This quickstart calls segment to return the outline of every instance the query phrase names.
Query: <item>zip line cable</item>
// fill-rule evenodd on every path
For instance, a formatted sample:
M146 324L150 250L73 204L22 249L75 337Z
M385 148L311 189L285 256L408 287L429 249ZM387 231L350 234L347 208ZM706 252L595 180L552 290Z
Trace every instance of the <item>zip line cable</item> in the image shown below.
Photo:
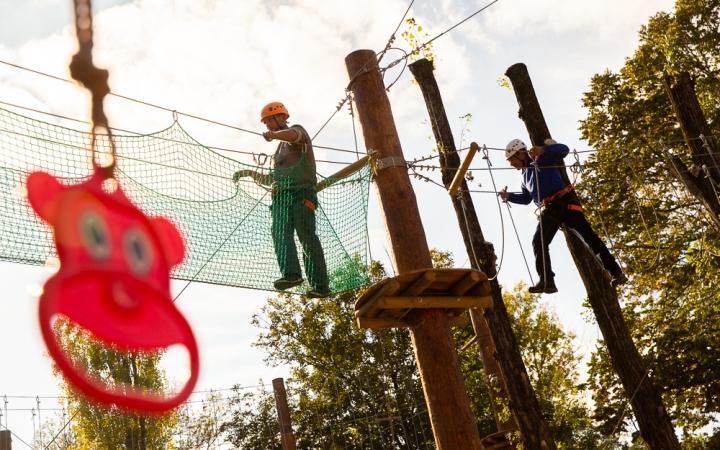
M10 432L12 436L13 436L19 440L19 441L32 450L35 450L35 448L20 438L17 434L10 430L4 425L1 423L0 422L0 427L5 428L5 430Z
M502 210L499 197L496 196L501 225L501 230L502 242L500 262L496 271L496 275L488 280L491 281L498 277L501 270L504 259L505 249L505 231L504 220L502 214ZM493 187L496 192L497 188L491 168L492 166L487 149L483 145L483 158L486 162L488 167L488 172L490 175Z
M71 422L79 413L82 409L78 409L73 415L63 426L60 430L53 438L48 445L44 447L44 450L49 450L50 446L60 435Z
M638 209L643 226L648 236L652 241L652 245L656 248L656 253L654 259L648 267L637 270L642 273L650 270L658 261L660 257L660 247L656 237L653 237L651 234L644 216L642 210L640 203L635 192L641 188L637 185L633 191L633 199ZM644 185L638 177L636 171L631 162L625 153L621 148L617 148L620 150L622 156L627 163L628 168L639 185ZM654 204L651 204L652 209L654 214L657 228L660 228L658 216Z
M38 110L14 104L2 101L0 101L1 104L37 113L51 116L62 119L85 124L91 124L91 122L73 118ZM250 152L206 145L199 144L202 146L212 150L234 153L248 155L254 155L254 152ZM108 127L112 130L139 136L147 136L148 134L138 132L114 127ZM315 145L312 147L351 153L357 153L353 151ZM318 162L333 164L349 164L351 163L345 162L315 159ZM166 138L156 136L155 139L176 143L187 144L186 142L181 142ZM23 135L3 128L1 131L9 133ZM119 154L118 157L123 158ZM103 134L99 134L98 135L103 136Z
M220 126L256 135L262 136L262 133L257 132L243 128L204 118L165 107L130 97L110 92L108 95L134 102L175 114L214 124ZM78 86L77 83L73 81L21 66L0 60L0 64L4 64L18 69L23 70ZM344 152L353 152L350 150L318 146L314 145L314 147Z
M335 116L349 99L351 103L352 101L349 87L357 76L365 72L366 67L371 61L366 62L357 74L353 76L345 90L346 94L336 108L336 111L332 114L315 134L312 139L314 140ZM375 55L379 55L377 62L378 65L387 52L392 49L392 45L396 37L396 34L415 0L412 0L401 20L393 33L387 42L384 50ZM389 90L398 80L400 76L386 89ZM354 125L354 121L353 124L353 131L355 134ZM384 77L384 69L382 72Z
M387 66L384 70L391 68L412 56L417 54L421 51L427 46L439 38L461 25L475 16L480 13L492 6L501 0L495 0L485 6L448 29L442 32L428 41L427 41L409 53L399 59L394 61Z
M177 301L178 299L185 291L190 285L205 268L215 256L229 240L235 233L250 215L257 207L268 194L271 191L267 191L262 197L245 216L237 225L233 230L218 247L209 257L190 280L186 284L183 288L173 299L173 303Z

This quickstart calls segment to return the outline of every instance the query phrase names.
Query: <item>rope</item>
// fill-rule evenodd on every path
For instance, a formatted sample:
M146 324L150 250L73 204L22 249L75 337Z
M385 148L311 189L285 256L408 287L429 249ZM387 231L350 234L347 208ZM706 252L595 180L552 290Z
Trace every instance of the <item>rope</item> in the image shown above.
M543 268L543 277L542 281L546 284L543 287L543 291L548 282L547 277L547 269L546 258L547 260L546 248L544 240L543 221L543 215L542 202L540 198L541 187L540 186L539 174L540 170L537 163L537 160L533 160L527 153L527 157L531 159L531 165L533 165L535 172L536 181L538 196L538 201L540 213L538 217L541 241L541 245Z
M111 92L108 95L147 106L172 113L174 115L180 115L201 121L228 128L240 131L259 136L263 134L258 132L216 121L162 106ZM33 73L75 85L78 85L74 81L52 75L0 60L0 64L4 64L15 68ZM343 152L353 152L350 150L314 145L314 147ZM89 122L81 121L60 116L56 116L58 117L85 123ZM54 115L50 113L44 113L40 111L35 111L45 114Z
M1 426L11 433L12 436L16 437L19 441L32 450L36 450L34 449L36 448L30 445L19 437L19 436L10 430L5 426L0 423L0 427Z
M488 280L491 281L497 279L501 270L504 259L505 247L505 233L504 220L502 214L501 204L499 197L496 197L501 224L502 243L500 263L496 271L496 275ZM491 170L492 166L487 149L483 146L482 150L483 152L483 158L487 163L488 168L488 172L490 175L494 191L497 191L495 180Z
M523 258L525 264L532 284L534 285L534 281L529 266L520 237L515 224L511 211L509 202L505 202L510 219L521 251Z
M395 30L392 34L388 41L384 50L378 60L378 65L382 59L387 51L390 50L391 46L394 42L396 38L396 34L403 23L405 19L415 0L412 0L408 6L403 16L399 22Z
M2 101L0 101L1 104L25 110L66 120L86 124L91 124L91 122L34 109ZM254 155L254 152L243 151L218 147L212 146L204 146L210 149L220 151L242 154L249 155ZM109 129L139 136L148 136L148 134L114 127L109 127ZM348 153L356 153L355 151L331 147L321 146L313 144L313 148L318 148ZM349 164L351 163L336 161L324 160L316 159L317 162L321 162L333 164ZM169 139L155 136L156 139L162 139L168 142L183 144L187 144L186 142L176 141ZM12 131L4 130L3 131L11 132ZM100 132L98 135L103 136Z
M222 248L237 231L240 227L247 219L257 207L267 195L271 191L267 191L262 197L252 208L248 214L243 217L243 218L233 230L225 239L220 245L210 256L198 270L195 274L186 284L183 288L173 299L173 303L177 301L178 299L209 263Z
M48 445L44 447L46 449L44 450L49 450L50 446L60 435L71 422L78 414L81 410L79 408L73 415L63 426L53 438Z
M414 50L408 54L390 64L387 68L393 67L402 61L407 59L411 56L417 54L430 44L447 33L451 31L485 10L492 6L501 0L495 0L480 9L453 26L424 43Z
M639 270L639 272L644 272L650 270L658 261L660 257L660 247L657 243L657 237L653 238L648 227L640 204L636 194L637 186L633 193L633 199L638 209L643 226L647 234L652 239L652 244L656 250L655 256L652 262L648 267ZM625 160L633 176L640 186L643 184L639 179L637 175L634 167L622 148L618 145L618 149ZM651 206L655 217L657 229L660 228L658 215L653 203Z

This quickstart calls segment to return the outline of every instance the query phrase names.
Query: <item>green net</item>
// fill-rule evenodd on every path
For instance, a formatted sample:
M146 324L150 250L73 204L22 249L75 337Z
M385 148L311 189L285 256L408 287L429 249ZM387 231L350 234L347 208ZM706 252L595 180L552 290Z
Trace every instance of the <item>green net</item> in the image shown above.
M342 292L366 284L366 279L358 267L367 264L366 218L371 170L368 164L352 174L340 179L317 178L326 187L317 192L311 181L315 175L305 157L293 168L270 170L244 164L219 154L198 143L175 121L168 129L149 135L113 135L117 150L117 180L128 197L150 216L164 216L174 222L185 238L188 253L183 263L173 271L172 278L264 290L316 291L322 294ZM0 260L43 266L56 259L52 229L34 214L26 199L25 180L30 173L41 169L70 184L82 182L90 175L92 168L89 154L90 134L28 118L0 108ZM99 153L110 151L106 136L99 136ZM233 181L236 172L246 175Z

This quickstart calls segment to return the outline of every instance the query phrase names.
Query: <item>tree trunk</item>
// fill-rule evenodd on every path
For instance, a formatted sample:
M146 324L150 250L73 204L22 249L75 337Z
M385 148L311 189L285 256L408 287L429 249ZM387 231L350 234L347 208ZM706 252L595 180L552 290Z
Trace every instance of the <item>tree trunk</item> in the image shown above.
M667 76L663 81L665 89L671 102L692 157L694 163L699 170L705 167L710 177L706 178L705 170L700 170L697 176L693 175L679 158L670 155L671 161L671 171L688 189L691 194L698 199L711 216L716 229L720 232L720 201L716 192L720 178L720 155L717 155L715 141L696 95L693 82L688 72L682 72L677 79L672 76ZM705 137L705 142L700 137L701 135Z
M471 409L452 335L445 312L440 309L414 309L407 314L406 319L410 326L410 331L438 450L477 450L481 448L479 435ZM379 171L374 178L396 273L400 274L419 269L432 268L432 262L415 196L406 168L394 166ZM353 94L366 147L379 152L378 159L390 157L402 158L403 154L386 91L378 69L375 52L370 50L358 50L347 56L345 62L350 81L349 88Z
M611 358L613 367L619 376L626 393L629 397L643 439L651 450L679 449L680 446L671 421L663 404L661 396L653 384L635 345L625 322L615 289L612 288L606 275L598 260L577 235L563 227L568 246L587 291L588 297ZM510 67L506 73L513 85L520 108L519 116L525 123L533 145L543 145L545 140L551 138L525 64L520 63ZM564 180L568 182L566 170L559 170Z
M496 278L495 255L492 245L486 242L466 183L464 179L457 196L451 198L472 268L483 270L491 280L491 293L494 303L494 308L484 310L484 315L476 310L471 310L471 317L479 341L480 351L487 379L490 381L494 374L498 374L499 392L495 392L492 385L488 384L498 431L508 431L519 426L525 448L541 448L542 442L549 448L555 448L547 423L541 414L539 404L529 380L505 307L500 286ZM421 89L429 114L433 131L440 153L439 161L442 168L442 179L445 186L449 187L460 164L460 157L457 152L438 86L434 76L432 63L425 58L408 65ZM506 422L499 420L498 414L503 408L495 401L497 397L504 399L509 397L511 410L515 416ZM482 339L488 333L488 329L491 339Z
M274 394L280 432L281 443L283 450L296 450L296 444L291 420L286 391L283 378L277 378L272 380Z

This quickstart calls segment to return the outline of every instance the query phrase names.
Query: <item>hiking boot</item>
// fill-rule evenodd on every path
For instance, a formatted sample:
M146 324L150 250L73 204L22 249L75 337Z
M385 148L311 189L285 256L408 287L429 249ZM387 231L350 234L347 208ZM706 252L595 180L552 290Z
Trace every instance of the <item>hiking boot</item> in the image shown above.
M535 294L540 293L546 293L550 294L558 292L558 290L555 284L553 279L546 280L540 279L536 285L528 288L528 292Z
M628 280L627 276L621 271L611 275L611 285L614 289L615 288L626 283Z
M322 298L331 295L331 293L329 289L312 289L308 291L307 291L305 295L309 298Z
M296 277L292 277L288 278L284 277L275 281L274 284L275 289L282 291L295 287L303 283L304 280L300 277L294 278Z

